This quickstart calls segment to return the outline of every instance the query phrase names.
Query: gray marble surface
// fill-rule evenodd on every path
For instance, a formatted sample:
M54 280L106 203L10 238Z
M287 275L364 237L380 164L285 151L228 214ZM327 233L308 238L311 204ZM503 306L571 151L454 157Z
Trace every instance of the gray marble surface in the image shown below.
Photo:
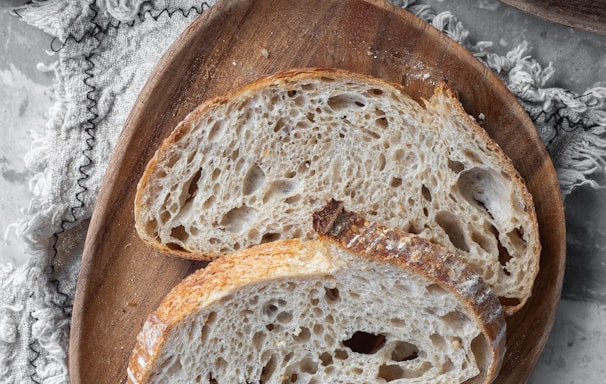
M552 333L538 365L529 382L537 384L550 383L604 383L606 376L606 189L581 188L565 200L568 251L563 296ZM25 167L23 157L36 137L44 131L54 97L52 89L53 73L44 69L55 60L50 53L51 37L23 23L8 13L8 9L25 1L19 0L0 2L0 232L3 236L0 246L0 265L8 261L18 265L25 261L24 245L14 233L11 224L20 218L27 207L31 194L28 184L33 174ZM507 6L495 0L427 0L421 2L430 4L438 11L449 10L459 18L470 32L470 38L474 41L486 40L494 42L494 51L505 53L524 41L529 41L533 57L545 65L551 62L556 71L556 85L580 93L596 85L606 86L606 37L551 23Z

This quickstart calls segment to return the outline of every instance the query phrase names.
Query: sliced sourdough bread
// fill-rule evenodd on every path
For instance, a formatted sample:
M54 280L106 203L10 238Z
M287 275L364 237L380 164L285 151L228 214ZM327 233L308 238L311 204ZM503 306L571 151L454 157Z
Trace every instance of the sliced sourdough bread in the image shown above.
M521 308L530 295L538 269L540 246L536 216L532 199L522 179L502 150L465 111L448 83L438 84L432 97L422 106L406 94L401 86L378 79L338 70L306 69L282 73L259 80L224 96L208 101L189 115L166 140L150 162L139 183L135 204L136 228L141 238L159 250L185 258L210 260L243 248L278 239L314 238L309 216L331 198L342 200L351 209L388 226L416 234L463 253L467 262L496 290L509 314Z
M317 240L280 240L252 247L220 258L188 277L173 289L144 324L129 362L128 377L130 383L382 383L490 383L499 372L505 349L505 322L502 308L495 293L455 253L419 237L373 223L354 213L342 211L338 204L334 203L315 218L315 226L320 234Z

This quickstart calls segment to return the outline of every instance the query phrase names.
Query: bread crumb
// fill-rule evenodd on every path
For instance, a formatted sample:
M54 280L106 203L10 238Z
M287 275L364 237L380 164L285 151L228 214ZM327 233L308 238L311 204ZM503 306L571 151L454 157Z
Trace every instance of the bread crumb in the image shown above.
M267 59L269 57L269 53L267 49L265 48L264 47L261 51L262 56Z
M485 115L482 113L481 112L478 116L479 119L481 120L485 120Z
M430 78L430 74L429 73L425 73L422 77L423 80L426 80Z

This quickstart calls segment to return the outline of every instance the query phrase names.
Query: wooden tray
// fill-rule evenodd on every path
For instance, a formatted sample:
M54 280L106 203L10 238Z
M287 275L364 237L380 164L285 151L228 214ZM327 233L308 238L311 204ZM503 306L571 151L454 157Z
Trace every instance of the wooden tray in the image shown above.
M592 32L602 34L606 34L606 3L602 0L500 0L504 3L547 20L575 28L582 29Z
M153 251L138 239L133 225L133 201L137 182L149 159L160 143L184 116L204 100L267 74L295 67L336 67L369 74L403 84L416 99L430 95L436 80L446 78L454 84L467 111L474 116L485 115L485 128L509 155L525 179L535 199L543 245L541 268L532 297L525 309L508 320L507 355L497 383L523 383L533 370L551 329L560 295L565 261L565 234L562 201L553 166L531 121L514 97L493 73L460 46L425 22L400 9L380 0L233 0L221 2L200 16L182 35L159 62L135 104L111 160L88 231L74 305L69 354L69 364L72 383L116 383L125 381L127 361L142 323L166 293L184 277L202 264L170 257Z

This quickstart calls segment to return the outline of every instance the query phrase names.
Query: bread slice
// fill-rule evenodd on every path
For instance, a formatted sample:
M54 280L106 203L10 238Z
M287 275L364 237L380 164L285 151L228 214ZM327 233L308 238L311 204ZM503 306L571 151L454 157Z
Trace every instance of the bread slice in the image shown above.
M340 70L305 69L286 72L262 79L202 105L187 117L166 140L150 162L139 183L135 204L136 228L141 238L161 251L186 258L211 260L221 255L276 239L314 238L309 216L331 198L342 200L350 208L386 225L416 234L464 253L466 259L499 294L509 314L521 308L529 296L538 270L540 243L533 201L522 179L502 151L464 110L448 83L437 84L433 97L422 106L406 94L401 86L373 78Z
M495 293L453 253L420 237L384 227L333 204L316 217L316 227L321 234L318 240L280 240L250 248L218 259L188 277L173 289L144 324L128 366L128 378L131 383L381 383L490 383L499 371L505 348L505 323L502 308Z

